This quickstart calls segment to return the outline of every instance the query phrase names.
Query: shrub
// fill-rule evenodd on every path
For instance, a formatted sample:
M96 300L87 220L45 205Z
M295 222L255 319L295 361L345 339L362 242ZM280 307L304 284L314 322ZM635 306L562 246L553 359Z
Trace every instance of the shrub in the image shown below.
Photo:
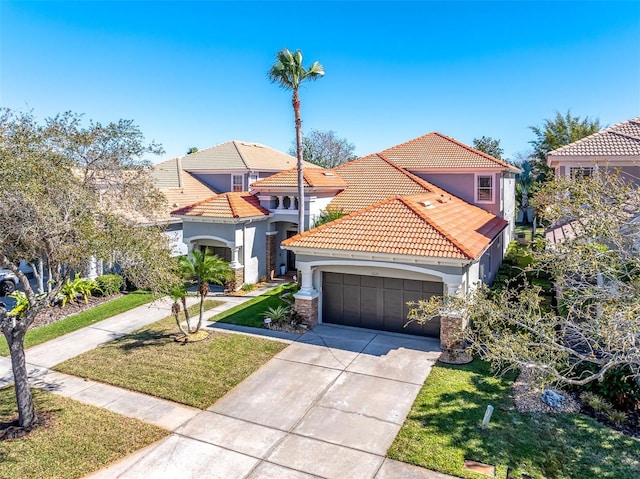
M289 317L290 309L291 308L281 305L269 308L265 311L262 314L265 319L270 317L271 321L271 324L281 325L287 321Z
M105 274L100 276L95 280L96 286L96 292L103 296L109 296L118 293L121 289L124 283L124 280L122 276L115 274Z
M627 419L627 415L624 411L612 410L607 413L608 418L611 422L616 425L619 426L625 423Z
M594 381L582 387L582 390L594 393L604 398L614 405L618 409L625 411L630 411L636 408L640 401L640 386L632 376L628 366L624 366L608 371L605 375L602 381Z
M80 296L86 303L89 297L96 286L93 280L76 277L72 280L68 279L62 287L59 294L58 299L62 307L65 307L68 302L73 302Z
M580 396L581 401L595 411L609 415L613 410L612 406L603 398L600 396L591 392L583 392Z
M249 292L254 290L256 286L254 285L256 284L246 283L242 285L242 286L240 289L245 292Z

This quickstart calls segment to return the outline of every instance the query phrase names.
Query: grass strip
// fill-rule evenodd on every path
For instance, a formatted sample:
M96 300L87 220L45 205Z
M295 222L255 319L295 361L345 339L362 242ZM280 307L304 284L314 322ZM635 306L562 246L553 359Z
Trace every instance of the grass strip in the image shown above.
M269 308L287 304L279 297L282 293L291 289L292 285L283 285L278 287L219 314L211 318L210 321L226 323L259 328L264 328L263 315L261 314Z
M112 412L40 390L32 390L37 411L49 417L49 422L43 427L39 427L26 436L18 439L0 441L0 478L38 479L42 478L55 479L71 479L80 478L105 466L168 435L169 431ZM13 387L0 389L0 422L9 422L15 418L15 397Z
M463 461L467 459L497 466L497 478L509 478L531 478L580 479L590 477L604 479L638 478L640 467L640 440L627 436L608 428L581 414L525 414L517 412L510 396L513 377L493 377L487 364L476 360L472 364L461 366L435 365L413 405L412 409L388 453L391 458L460 477L477 479L485 476L463 470ZM482 430L480 426L486 408L490 403L495 408L488 429Z
M99 381L203 409L207 408L284 348L288 344L271 340L221 332L212 332L207 340L184 344L174 341L173 337L177 330L174 317L167 318L57 365L54 370ZM198 306L194 305L189 309L196 312ZM191 324L198 320L194 317Z
M29 348L72 332L87 326L148 303L152 301L152 294L145 292L133 292L98 305L92 308L73 315L51 324L43 326L39 328L28 330L25 336L25 348ZM3 335L0 339L0 355L5 356L9 355L8 345Z

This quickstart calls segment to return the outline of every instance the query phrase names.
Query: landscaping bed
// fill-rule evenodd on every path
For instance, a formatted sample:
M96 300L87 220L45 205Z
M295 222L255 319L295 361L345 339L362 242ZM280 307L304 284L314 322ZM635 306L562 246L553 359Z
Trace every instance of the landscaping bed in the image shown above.
M41 479L69 479L80 478L109 464L166 436L169 432L155 426L102 409L39 390L32 390L39 415L45 418L46 423L26 436L18 439L0 440L0 478ZM7 428L15 418L15 394L12 387L0 389L0 431Z
M487 364L477 360L470 364L461 366L437 365L433 368L387 455L392 458L442 472L468 478L486 477L463 469L465 459L496 466L496 476L502 478L537 478L574 479L590 477L618 479L639 477L640 465L640 440L611 429L582 414L518 413L511 395L514 376L493 377ZM494 406L493 416L486 430L482 430L481 424L487 405Z

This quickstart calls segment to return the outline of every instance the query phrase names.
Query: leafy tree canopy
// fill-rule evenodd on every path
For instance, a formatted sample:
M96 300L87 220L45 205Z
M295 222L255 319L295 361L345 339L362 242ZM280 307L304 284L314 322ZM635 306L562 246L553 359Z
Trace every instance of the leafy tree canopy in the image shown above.
M564 177L545 184L532 200L549 224L563 227L564 239L555 243L540 241L532 253L534 261L529 268L529 278L547 274L553 279L560 294L558 308L553 308L545 301L540 287L527 281L524 275L516 278L504 288L498 291L480 288L467 297L450 297L445 300L425 301L412 305L410 318L421 322L447 310L465 311L473 323L464 336L472 350L502 370L529 368L537 372L541 382L555 382L579 385L602 379L608 371L624 369L631 377L640 378L640 256L637 251L640 246L640 190L624 183L617 174L598 171L593 176L574 180Z
M495 158L502 159L504 151L500 146L500 141L501 140L483 136L479 139L474 137L473 142L474 148Z
M142 226L136 222L160 208L163 197L154 187L149 176L146 155L161 152L159 145L145 143L140 130L131 121L123 120L105 125L91 122L85 127L79 115L67 112L39 123L32 114L3 109L0 113L0 254L0 267L11 269L19 278L28 303L19 316L8 317L5 308L0 307L0 329L9 343L15 381L20 423L24 427L33 424L35 415L27 380L23 345L24 335L38 312L51 304L67 280L75 274L85 274L91 259L101 260L107 265L117 263L128 279L139 287L157 291L176 280L171 263L171 244L160 228ZM38 296L17 266L24 259L46 263L51 290Z
M582 119L578 116L572 116L569 109L566 114L563 115L558 111L553 119L546 119L541 126L531 126L529 127L535 135L535 139L529 142L533 147L533 161L535 174L544 178L551 176L551 170L547 165L547 161L546 157L549 152L576 141L597 132L602 128L598 119L592 119L588 117Z
M315 164L325 168L332 168L357 158L354 154L355 145L351 143L345 138L339 138L333 130L323 131L312 129L307 135L303 135L302 139L303 157L304 160ZM292 156L296 154L296 145L294 141L289 151Z

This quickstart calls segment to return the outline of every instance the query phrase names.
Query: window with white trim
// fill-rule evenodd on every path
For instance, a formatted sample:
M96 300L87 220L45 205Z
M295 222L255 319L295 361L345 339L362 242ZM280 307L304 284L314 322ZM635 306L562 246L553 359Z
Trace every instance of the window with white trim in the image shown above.
M494 175L476 175L476 203L494 203Z
M243 175L232 175L232 191L235 192L239 192L244 191L243 184Z

